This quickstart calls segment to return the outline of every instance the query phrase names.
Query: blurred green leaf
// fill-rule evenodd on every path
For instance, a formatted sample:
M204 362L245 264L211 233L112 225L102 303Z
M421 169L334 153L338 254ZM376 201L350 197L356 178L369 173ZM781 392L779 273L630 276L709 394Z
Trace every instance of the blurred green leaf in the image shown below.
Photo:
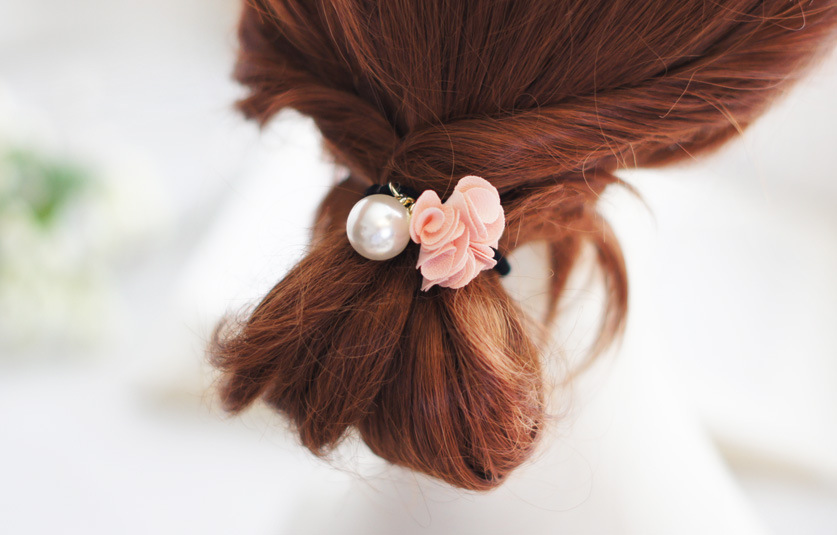
M88 174L76 164L44 157L32 151L18 150L11 150L2 155L3 170L11 176L0 177L0 182L7 181L7 186L0 189L0 211L6 203L14 200L21 201L27 205L31 211L34 220L44 227L50 226L62 209L71 203L72 199L81 193L90 180Z

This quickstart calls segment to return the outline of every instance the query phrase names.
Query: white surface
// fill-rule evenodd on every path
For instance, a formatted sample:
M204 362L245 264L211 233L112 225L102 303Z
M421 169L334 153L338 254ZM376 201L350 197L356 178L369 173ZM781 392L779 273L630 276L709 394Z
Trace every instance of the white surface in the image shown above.
M230 421L216 413L201 352L212 324L226 310L237 310L260 296L305 249L309 217L334 173L318 155L318 141L309 123L287 115L261 139L229 109L239 91L229 80L234 47L232 3L216 2L4 0L0 5L0 84L37 127L31 139L91 159L137 162L165 194L170 220L154 242L141 244L121 263L111 335L81 358L69 359L59 347L51 358L0 364L0 533L283 533L300 499L323 492L348 513L364 511L356 501L341 502L338 496L367 497L397 473L360 481L313 460L293 443L278 421L260 410ZM549 519L567 532L595 532L578 525L594 514L603 530L610 521L649 526L649 532L688 532L685 526L671 527L680 513L725 526L703 532L745 533L758 529L746 500L774 533L832 534L837 523L837 311L836 182L833 160L837 106L837 61L833 61L749 132L746 140L696 168L625 174L640 190L654 214L623 194L607 195L604 207L626 250L632 282L631 322L623 351L576 387L575 413L554 428L556 449L539 464L563 476L552 483L505 489L480 503L457 495L430 485L440 503L432 520L455 525L459 516L483 506L498 513L530 503L528 523ZM418 529L427 523L426 495L383 501L382 508L410 506ZM710 438L733 463L734 473L721 464ZM374 473L378 466L361 458L359 471ZM619 489L603 481L621 481Z

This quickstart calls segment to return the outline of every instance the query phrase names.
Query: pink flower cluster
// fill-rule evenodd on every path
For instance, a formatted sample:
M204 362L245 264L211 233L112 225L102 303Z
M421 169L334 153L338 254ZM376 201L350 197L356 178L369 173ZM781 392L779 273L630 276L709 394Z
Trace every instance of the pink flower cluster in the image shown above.
M410 227L411 240L421 245L417 266L421 271L423 278L422 290L426 291L434 285L451 288L462 288L482 271L493 268L496 263L493 257L505 225L505 218L497 189L484 179L476 176L465 176L459 180L451 196L443 203L433 190L424 191L413 206Z

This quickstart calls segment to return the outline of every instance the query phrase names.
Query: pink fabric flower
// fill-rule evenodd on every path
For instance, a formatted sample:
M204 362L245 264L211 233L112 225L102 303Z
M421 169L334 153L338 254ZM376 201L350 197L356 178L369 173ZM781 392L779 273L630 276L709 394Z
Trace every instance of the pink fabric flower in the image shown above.
M410 227L410 234L413 241L422 245L422 249L434 250L443 247L457 238L464 232L465 226L460 220L459 214L452 206L443 205L437 194L430 189L421 194L413 206Z
M423 278L422 290L426 291L434 285L451 288L460 288L466 285L481 271L493 268L496 264L492 248L496 248L505 225L504 215L498 191L487 181L475 175L461 178L449 199L443 204L435 192L429 190L422 193L413 207L410 230L411 238L421 246L417 267L421 270Z
M498 191L488 181L476 176L466 176L459 180L454 192L447 202L454 206L470 232L472 243L496 248L505 226L504 212L501 205Z

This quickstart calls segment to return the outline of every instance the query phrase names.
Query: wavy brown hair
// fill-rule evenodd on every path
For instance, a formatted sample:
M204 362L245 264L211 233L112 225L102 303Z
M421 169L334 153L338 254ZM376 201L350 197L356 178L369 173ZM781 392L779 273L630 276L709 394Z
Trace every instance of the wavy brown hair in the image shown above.
M552 321L562 289L583 245L592 243L608 289L597 351L621 332L628 304L624 262L613 233L596 211L596 200L607 186L620 182L614 174L619 168L657 165L694 157L719 145L754 121L775 97L786 89L834 36L837 13L834 1L736 0L246 0L240 24L240 48L235 76L249 91L238 106L246 116L263 123L287 107L313 118L331 155L351 172L321 203L309 252L243 320L221 324L210 349L214 364L222 371L220 393L227 410L240 411L259 398L286 415L295 425L303 444L318 455L326 454L353 428L380 457L467 489L484 490L495 487L530 455L546 419L538 340L539 326ZM497 272L486 271L462 289L433 288L422 293L415 246L388 262L368 261L354 252L345 236L345 217L368 185L396 182L419 191L433 188L444 200L460 176L481 175L499 189L508 224L499 248L505 253L534 239L549 243L552 272L548 318L537 322L526 316L502 288Z

